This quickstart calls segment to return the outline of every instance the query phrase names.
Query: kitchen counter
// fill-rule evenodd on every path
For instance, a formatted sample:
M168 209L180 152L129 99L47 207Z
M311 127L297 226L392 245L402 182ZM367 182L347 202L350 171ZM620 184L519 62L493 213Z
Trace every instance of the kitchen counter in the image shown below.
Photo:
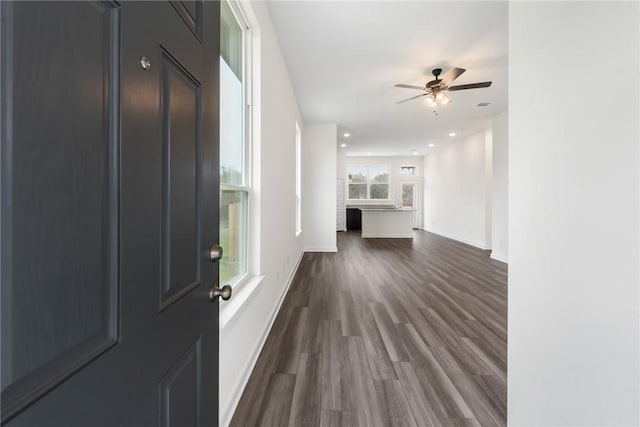
M415 209L413 208L358 208L362 211L415 211Z
M362 238L413 238L413 213L415 209L411 208L379 208L360 208L362 215Z

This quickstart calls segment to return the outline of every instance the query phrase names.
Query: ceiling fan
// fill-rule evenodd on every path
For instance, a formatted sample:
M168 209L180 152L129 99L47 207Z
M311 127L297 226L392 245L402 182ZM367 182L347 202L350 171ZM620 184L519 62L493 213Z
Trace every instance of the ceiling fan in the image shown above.
M425 105L435 108L439 104L446 104L451 102L447 92L452 91L472 89L489 87L492 83L492 81L451 86L449 85L467 70L459 68L454 68L450 70L440 78L439 77L442 72L442 68L436 68L431 72L435 78L427 83L424 87L404 84L397 84L393 86L396 87L423 90L424 93L399 101L395 104L398 104L423 97L425 97Z

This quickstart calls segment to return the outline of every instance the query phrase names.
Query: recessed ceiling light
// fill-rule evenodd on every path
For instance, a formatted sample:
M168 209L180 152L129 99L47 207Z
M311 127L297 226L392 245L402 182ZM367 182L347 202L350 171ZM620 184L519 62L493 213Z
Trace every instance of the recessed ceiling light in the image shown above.
M427 146L432 147L434 147L435 144L431 143Z
M348 138L352 135L349 133L345 133L342 135L346 138Z
M417 151L414 150L413 153L413 155L418 155Z
M345 147L348 145L344 143L343 142L340 146L344 148Z
M456 136L456 133L454 132L452 132L448 134L450 135L448 136L452 137Z
M367 155L371 155L372 153L371 152L367 152Z

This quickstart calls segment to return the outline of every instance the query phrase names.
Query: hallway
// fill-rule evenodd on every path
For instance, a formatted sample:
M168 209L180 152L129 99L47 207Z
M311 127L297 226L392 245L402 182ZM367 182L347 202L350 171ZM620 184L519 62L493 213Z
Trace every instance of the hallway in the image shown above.
M415 231L415 239L361 239L359 233L338 232L338 253L306 253L234 415L232 426L324 425L329 426L369 425L374 426L477 425L506 425L507 297L507 265L490 259L487 252L423 231Z

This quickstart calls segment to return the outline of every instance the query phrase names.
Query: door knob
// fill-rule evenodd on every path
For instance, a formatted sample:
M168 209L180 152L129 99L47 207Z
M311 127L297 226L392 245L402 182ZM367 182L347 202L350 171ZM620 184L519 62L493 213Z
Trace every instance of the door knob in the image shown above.
M149 58L145 56L142 56L140 59L140 64L143 70L148 71L151 67L151 62Z
M230 285L225 285L221 288L216 285L214 285L209 294L210 299L212 302L216 301L216 298L220 297L225 301L230 299L232 295L232 289Z
M213 245L210 250L209 257L210 261L212 262L216 262L220 260L222 258L223 254L223 248L218 245Z

